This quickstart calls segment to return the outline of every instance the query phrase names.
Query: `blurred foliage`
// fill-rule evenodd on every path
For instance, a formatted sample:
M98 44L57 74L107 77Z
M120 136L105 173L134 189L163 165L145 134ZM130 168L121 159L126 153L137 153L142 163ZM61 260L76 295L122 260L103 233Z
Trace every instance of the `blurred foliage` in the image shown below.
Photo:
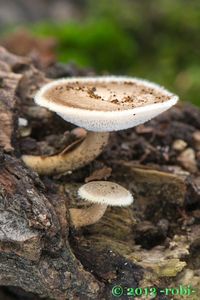
M200 0L153 0L155 1L143 0L139 1L135 0L103 0L99 1L91 0L86 0L86 7L83 13L83 21L63 24L55 24L48 22L31 26L31 30L36 34L41 36L54 36L59 40L58 57L62 62L74 61L80 65L94 68L99 73L109 72L109 73L129 75L148 79L154 81L163 85L181 96L183 100L189 100L200 105L200 61L199 57L200 49Z
M107 20L100 20L96 21L90 21L83 24L77 22L64 24L51 24L47 23L37 24L31 28L36 34L48 36L54 36L59 40L58 53L58 58L63 62L74 61L80 65L94 68L99 72L103 71L116 72L122 70L127 70L133 55L135 56L136 49L134 41L130 37L123 29Z
M136 76L147 78L163 85L173 90L181 96L185 100L190 100L199 105L200 105L200 13L200 0L157 0L151 1L147 0L137 1L126 0L122 1L118 0L105 0L97 1L89 0L90 14L95 19L106 18L119 25L129 36L135 43L137 47L137 56L133 55L126 73Z

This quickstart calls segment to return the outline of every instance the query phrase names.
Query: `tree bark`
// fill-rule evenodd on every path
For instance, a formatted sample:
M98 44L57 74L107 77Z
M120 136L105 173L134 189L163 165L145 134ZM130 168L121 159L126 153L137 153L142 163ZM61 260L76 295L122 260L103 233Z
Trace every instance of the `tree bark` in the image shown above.
M16 105L17 101L16 91L21 81L27 79L26 75L32 69L37 73L33 66L29 66L28 61L22 58L18 58L8 53L2 47L0 50L0 63L1 68L0 77L1 81L0 98L0 200L0 285L20 287L25 290L36 294L42 297L48 297L54 299L76 299L77 295L87 299L96 299L101 289L101 284L88 272L84 270L80 263L75 257L68 243L68 233L67 212L64 200L55 193L49 196L38 176L26 168L20 159L15 157L15 152L14 147L18 148L16 137L17 119ZM23 68L28 67L26 74L18 74L13 73L13 69L22 68L23 63Z
M36 117L44 125L51 129L55 127L55 116L43 108L39 110L33 103L33 94L42 84L48 81L43 72L35 68L29 59L15 56L0 47L0 285L19 288L34 294L39 298L58 299L115 299L110 290L116 285L124 286L122 299L126 299L127 287L134 288L139 287L143 288L153 286L157 288L157 295L155 299L171 299L172 295L166 296L159 292L159 288L192 284L195 289L200 283L199 235L200 231L200 181L198 161L198 144L196 148L195 173L179 167L159 164L145 166L141 163L151 152L158 156L157 150L138 137L136 148L141 150L140 141L144 147L144 152L140 162L121 160L124 156L119 152L119 157L110 149L101 157L101 161L72 174L65 174L59 177L39 177L36 173L27 168L20 159L21 153L20 137L17 118L24 116L30 117L34 129ZM112 170L111 180L118 182L134 193L135 203L129 208L109 208L100 222L76 231L70 223L68 208L78 206L76 194L78 182L95 176L90 174L95 165L101 164L106 162ZM161 120L157 119L156 131L159 124L168 123L174 128L168 136L181 135L178 125L184 126L183 135L189 142L193 133L200 131L199 118L200 114L198 109L179 107L175 108L171 115L167 113ZM183 121L186 116L193 121L187 126ZM116 135L113 135L110 142L115 145ZM199 299L198 290L191 299ZM119 134L117 142L122 141L125 137ZM56 120L62 129L62 119ZM182 299L179 295L172 299ZM145 129L141 127L138 135ZM144 295L138 299L147 299ZM15 289L16 294L21 292ZM151 130L149 126L147 133Z

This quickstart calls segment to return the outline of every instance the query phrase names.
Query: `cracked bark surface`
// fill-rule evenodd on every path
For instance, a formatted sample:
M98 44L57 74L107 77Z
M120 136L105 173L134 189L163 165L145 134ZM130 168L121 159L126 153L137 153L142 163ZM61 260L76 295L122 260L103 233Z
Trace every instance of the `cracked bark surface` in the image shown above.
M111 135L110 144L100 158L88 166L71 174L41 177L26 167L20 159L22 153L37 154L41 152L48 155L58 150L56 136L64 130L69 131L72 127L47 110L33 105L33 94L41 85L49 80L43 71L37 69L29 59L15 56L0 47L0 284L3 288L0 292L0 297L11 299L82 299L115 299L111 294L112 287L119 284L125 287L143 287L154 286L160 288L191 284L197 289L200 283L200 179L199 169L200 160L198 139L194 140L193 135L200 131L200 113L198 109L187 106L177 106L172 112L168 112L145 127L141 127L121 133ZM76 190L85 181L96 176L100 179L107 176L134 192L135 202L130 208L109 208L100 222L76 231L71 225L68 212L69 207L83 207L85 202L77 201ZM173 140L183 138L196 154L188 169L177 165L177 161L188 167L182 152L182 160L175 159L181 154L172 149ZM21 131L18 125L18 117L25 117L29 122L31 134ZM172 152L166 152L155 147L157 138L159 146L166 130L165 140ZM64 137L60 147L73 142L73 135L61 133ZM158 292L157 300L171 299L171 297ZM45 140L45 134L49 135L53 132L54 144ZM198 290L190 299L195 300L199 299ZM176 295L173 299L183 299ZM119 299L128 299L125 295ZM191 166L195 164L194 173Z
M16 74L12 71L16 64L25 63L24 60L9 54L2 47L0 50L0 58L4 64L7 64L6 68L0 74L2 81L0 92L0 145L1 149L0 156L0 285L20 287L26 291L34 293L43 297L48 297L54 299L76 299L77 295L84 298L92 299L96 298L101 289L101 285L89 272L85 271L71 250L67 239L68 233L68 227L64 199L59 199L60 203L51 203L44 186L37 175L26 169L20 159L15 157L14 152L12 155L5 153L14 149L15 139L16 134L15 127L17 115L15 112L16 98L16 90L23 75ZM51 200L56 195L51 195Z

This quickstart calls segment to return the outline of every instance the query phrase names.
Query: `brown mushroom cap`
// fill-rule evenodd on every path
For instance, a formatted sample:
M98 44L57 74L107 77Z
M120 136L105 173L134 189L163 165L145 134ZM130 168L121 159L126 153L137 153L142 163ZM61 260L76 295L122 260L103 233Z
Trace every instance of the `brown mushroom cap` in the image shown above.
M158 85L147 81L134 78L109 76L111 77L95 77L73 78L57 80L47 84L36 94L35 100L39 105L44 106L56 112L67 121L92 131L105 131L120 130L132 127L145 122L171 107L178 101L178 97Z

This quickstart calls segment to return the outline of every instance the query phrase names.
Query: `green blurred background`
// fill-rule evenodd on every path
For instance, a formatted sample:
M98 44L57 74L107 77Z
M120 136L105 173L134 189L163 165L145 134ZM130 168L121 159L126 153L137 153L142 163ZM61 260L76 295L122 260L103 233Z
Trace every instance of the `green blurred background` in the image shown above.
M80 66L93 68L99 74L109 73L141 77L161 84L178 94L184 100L200 105L200 0L129 0L86 0L82 2L78 1L75 6L78 12L76 16L72 17L66 21L61 18L61 23L58 19L48 18L41 18L37 21L25 22L27 27L37 36L54 37L58 40L57 52L58 58L61 62L67 63L73 61ZM16 29L17 25L8 30L5 27L7 33Z

